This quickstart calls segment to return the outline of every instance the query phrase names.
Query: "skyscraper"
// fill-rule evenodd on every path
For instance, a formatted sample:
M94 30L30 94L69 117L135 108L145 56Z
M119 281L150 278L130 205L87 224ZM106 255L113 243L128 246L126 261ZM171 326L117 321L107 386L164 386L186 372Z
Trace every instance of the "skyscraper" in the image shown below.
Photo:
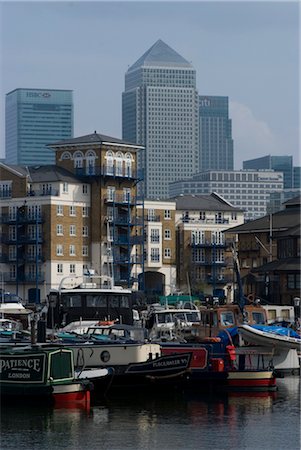
M229 118L228 105L228 97L220 96L200 96L199 110L200 124L200 167L201 171L212 170L233 170L233 151L232 128L232 124Z
M284 178L284 189L291 189L293 186L293 157L288 155L280 156L275 156L268 155L254 159L243 161L243 169L272 169L276 171L280 171L283 172Z
M125 90L122 96L122 131L123 139L146 147L144 151L140 153L138 161L139 168L144 168L144 192L147 198L157 198L162 199L168 197L168 184L173 181L187 177L198 171L199 167L198 101L198 94L196 88L196 72L191 64L161 40L159 40L128 69L125 75Z
M55 161L55 155L53 151L45 146L49 143L73 137L73 102L72 91L68 90L24 89L20 88L12 91L6 94L6 111L5 124L6 134L5 138L6 148L6 163L11 164L26 165L43 164L53 164Z

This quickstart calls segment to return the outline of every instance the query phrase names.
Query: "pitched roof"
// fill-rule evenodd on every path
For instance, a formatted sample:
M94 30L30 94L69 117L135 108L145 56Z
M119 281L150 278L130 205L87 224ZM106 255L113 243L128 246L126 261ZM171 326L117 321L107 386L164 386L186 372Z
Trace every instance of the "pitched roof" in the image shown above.
M214 194L206 195L183 195L175 198L176 206L176 210L193 210L226 211L239 211L239 209L233 206L217 195Z
M80 136L81 137L67 139L50 144L46 146L54 148L61 146L71 145L86 144L90 144L97 143L101 144L107 142L126 145L131 146L138 148L143 148L143 147L133 143L127 142L118 138L113 137L101 134L100 134L95 131L94 133L88 135Z
M272 214L272 227L273 231L282 231L287 230L292 227L299 226L300 228L300 207L296 207L294 208L290 208L276 212L277 213ZM270 230L270 215L266 215L266 216L250 221L236 227L227 230L232 233L244 233L265 232Z
M43 165L39 166L28 166L28 171L31 182L48 182L63 181L76 183L80 181L80 178L63 168L55 165Z
M128 70L128 72L136 69L143 66L151 66L172 67L193 68L193 66L179 54L160 39L156 43L139 58Z
M275 260L268 263L257 268L252 269L252 272L256 273L273 272L279 271L284 272L300 271L300 258L294 257L290 257L292 258L288 258L281 260Z

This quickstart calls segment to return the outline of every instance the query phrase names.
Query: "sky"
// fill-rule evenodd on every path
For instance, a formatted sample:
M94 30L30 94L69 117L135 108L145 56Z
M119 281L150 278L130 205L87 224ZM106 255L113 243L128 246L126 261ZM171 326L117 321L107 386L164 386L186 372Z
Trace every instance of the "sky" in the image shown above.
M140 2L118 1L71 2L51 1L16 2L0 0L0 91L1 95L0 124L0 158L4 156L5 94L17 88L73 89L74 107L74 137L97 132L115 137L122 138L121 96L124 89L124 76L128 68L160 38L191 63L196 70L197 88L200 95L220 95L229 97L229 111L232 122L235 169L241 169L243 160L268 155L292 155L295 166L300 165L300 118L299 114L300 98L300 16L300 1L218 1L166 1Z

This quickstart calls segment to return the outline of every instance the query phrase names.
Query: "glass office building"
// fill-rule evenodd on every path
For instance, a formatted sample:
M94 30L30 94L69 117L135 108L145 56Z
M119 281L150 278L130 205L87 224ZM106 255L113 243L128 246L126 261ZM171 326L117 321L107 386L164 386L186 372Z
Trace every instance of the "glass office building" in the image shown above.
M293 188L293 157L288 155L286 156L274 156L268 155L266 156L250 160L243 161L243 169L258 169L256 170L265 169L279 171L283 172L284 178L284 189L289 189Z
M202 171L211 170L233 170L234 166L233 155L232 122L229 118L229 114L228 97L220 96L199 96L200 144L200 168Z
M57 141L73 137L73 94L71 90L24 89L20 88L12 91L6 94L5 127L6 164L29 165L33 165L37 164L41 165L52 164L55 162L55 153L50 149L45 147L48 144Z
M124 140L145 146L138 158L138 166L144 170L144 195L150 199L161 199L168 198L168 186L170 182L190 176L198 171L199 163L198 94L196 88L196 72L191 64L161 40L159 40L128 69L125 75L125 89L122 95L122 135Z

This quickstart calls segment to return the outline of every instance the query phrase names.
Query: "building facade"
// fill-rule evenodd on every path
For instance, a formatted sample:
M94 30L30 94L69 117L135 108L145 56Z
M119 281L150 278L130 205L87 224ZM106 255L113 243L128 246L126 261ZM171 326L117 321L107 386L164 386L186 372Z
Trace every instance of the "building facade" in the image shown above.
M238 253L245 295L254 298L259 298L270 304L281 304L294 306L295 297L300 298L300 196L286 202L284 209L275 213L244 224L228 230L230 234L235 233L238 237Z
M152 47L127 70L125 77L125 89L122 95L122 131L123 139L145 146L145 150L139 153L138 160L138 167L144 170L144 188L145 198L152 199L168 199L168 186L171 181L188 177L199 170L199 130L198 107L198 94L196 88L196 72L192 65L162 41L158 40Z
M171 198L182 194L186 195L191 194L200 195L213 193L214 192L221 196L235 207L244 211L245 216L245 220L251 220L265 215L271 192L281 192L283 189L283 173L279 172L264 170L260 171L244 170L232 171L209 171L200 173L195 175L189 179L177 181L170 184L169 192Z
M228 97L220 96L199 96L199 118L200 122L199 126L200 136L200 171L215 170L234 170L233 153L232 124L229 116Z
M234 207L217 195L213 194L204 196L190 195L184 195L176 198L177 262L177 285L180 290L194 294L200 294L211 295L226 298L229 302L233 300L234 290L233 259L232 246L235 236L227 234L226 230L244 222L244 215L242 211Z
M72 91L68 90L38 89L16 89L6 94L5 125L5 138L6 164L23 165L54 164L55 160L55 153L46 147L47 143L73 137L73 96Z
M293 188L293 157L288 155L282 156L275 156L267 155L267 156L245 161L243 161L243 169L260 170L262 169L279 171L283 172L283 180L284 186L283 184L284 189L289 189Z
M24 167L1 164L0 178L1 214L1 271L4 284L8 290L15 291L25 300L44 299L51 288L57 288L64 276L82 276L87 269L94 269L95 273L103 277L104 282L133 287L137 289L143 284L143 223L137 219L136 207L140 200L135 196L139 179L136 168L136 155L138 148L117 139L95 133L91 135L62 141L49 146L55 151L56 165Z
M144 200L144 213L142 208L138 206L138 213L140 217L144 214L144 233L145 238L144 253L145 294L150 298L160 295L166 295L173 294L176 290L176 230L175 226L176 210L176 205L175 201L165 201Z

